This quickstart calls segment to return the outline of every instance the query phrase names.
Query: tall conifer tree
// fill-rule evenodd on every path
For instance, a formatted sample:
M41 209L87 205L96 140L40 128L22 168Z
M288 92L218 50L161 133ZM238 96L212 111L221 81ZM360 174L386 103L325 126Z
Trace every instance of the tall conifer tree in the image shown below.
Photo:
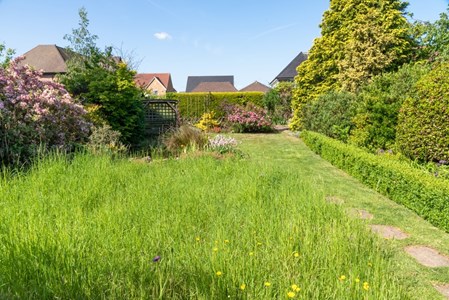
M386 71L394 70L408 60L413 44L412 40L409 34L410 25L405 17L407 4L400 0L331 0L329 9L324 13L321 25L321 37L316 39L309 53L308 60L302 63L298 68L298 75L295 79L296 87L292 104L294 111L294 116L290 125L292 129L296 130L301 128L302 111L304 104L314 100L320 95L332 90L356 91L364 83L374 76Z

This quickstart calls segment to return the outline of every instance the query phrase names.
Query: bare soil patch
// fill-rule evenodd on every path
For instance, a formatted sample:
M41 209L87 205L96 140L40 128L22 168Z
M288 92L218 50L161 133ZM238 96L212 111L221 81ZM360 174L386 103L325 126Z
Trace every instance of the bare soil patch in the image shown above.
M439 267L449 267L449 257L441 254L436 250L432 248L424 246L410 246L405 248L406 252L413 257L421 264L425 266L434 268Z
M370 226L372 230L372 231L387 239L397 239L399 240L406 239L409 235L405 233L400 229L396 227L385 225L372 225Z

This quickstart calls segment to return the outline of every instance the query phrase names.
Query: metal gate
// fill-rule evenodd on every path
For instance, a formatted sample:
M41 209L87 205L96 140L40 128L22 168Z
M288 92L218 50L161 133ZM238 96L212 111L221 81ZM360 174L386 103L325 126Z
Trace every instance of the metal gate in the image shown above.
M179 112L177 108L178 100L155 99L150 100L144 100L145 122L145 132L147 136L152 136L159 135L171 129L179 126Z

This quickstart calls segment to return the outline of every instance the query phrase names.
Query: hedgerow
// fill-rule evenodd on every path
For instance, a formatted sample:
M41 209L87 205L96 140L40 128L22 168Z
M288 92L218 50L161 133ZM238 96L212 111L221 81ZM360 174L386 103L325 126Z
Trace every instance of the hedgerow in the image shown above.
M449 181L437 178L421 170L415 169L403 162L389 159L366 152L361 149L324 136L315 132L303 131L300 136L306 144L314 151L329 162L345 171L362 182L398 203L403 205L414 211L437 227L449 232Z
M250 102L258 106L263 107L263 102L264 92L223 92L221 93L171 93L167 95L167 98L177 100L179 100L178 107L181 117L186 118L195 118L199 119L203 114L211 111L215 112L217 117L222 117L225 113L223 109L223 104L232 104L245 105Z

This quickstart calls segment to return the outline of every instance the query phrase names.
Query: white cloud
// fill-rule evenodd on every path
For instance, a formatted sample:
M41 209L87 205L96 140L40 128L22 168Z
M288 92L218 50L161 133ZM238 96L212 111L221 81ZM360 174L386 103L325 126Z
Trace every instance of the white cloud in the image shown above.
M159 40L171 40L172 38L172 36L166 32L157 32L159 33L155 33L154 36L156 38Z

